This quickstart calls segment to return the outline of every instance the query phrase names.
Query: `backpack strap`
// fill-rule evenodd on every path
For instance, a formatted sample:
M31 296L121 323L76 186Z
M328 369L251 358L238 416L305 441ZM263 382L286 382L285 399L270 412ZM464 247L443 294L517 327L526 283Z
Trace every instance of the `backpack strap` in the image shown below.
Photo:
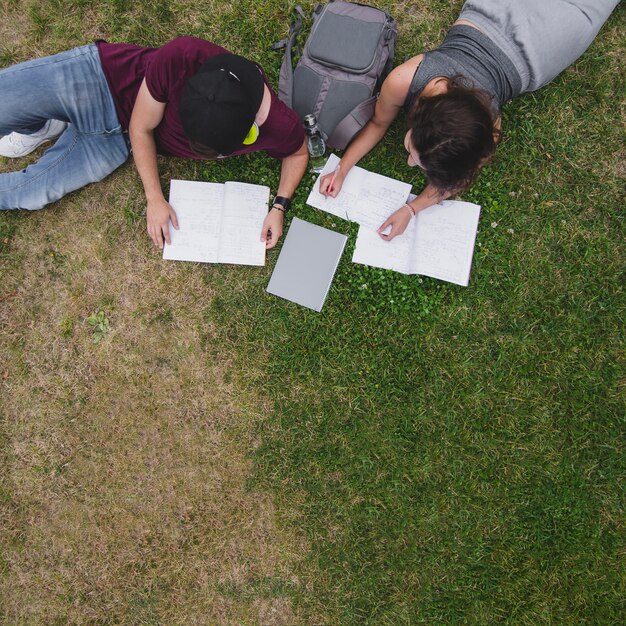
M285 48L285 54L281 65L279 77L279 86L278 95L280 100L290 107L292 107L293 88L293 72L292 51L296 51L294 48L297 36L302 27L302 20L306 18L304 11L300 5L296 5L293 11L292 19L290 25L289 34L287 38L276 42L272 45L272 49L276 50Z
M337 124L327 139L327 146L343 150L346 148L350 141L365 125L373 115L378 95L374 95L359 104L345 117Z

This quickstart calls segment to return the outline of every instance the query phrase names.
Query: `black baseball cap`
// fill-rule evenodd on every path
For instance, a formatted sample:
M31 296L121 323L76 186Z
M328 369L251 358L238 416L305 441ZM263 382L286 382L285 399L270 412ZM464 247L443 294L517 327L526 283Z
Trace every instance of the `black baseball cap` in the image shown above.
M208 59L201 67L197 73L188 80L182 92L180 104L180 116L184 131L189 140L213 149L224 155L230 154L240 147L251 128L262 101L264 92L264 80L259 67L253 62L243 57L229 53L224 53Z

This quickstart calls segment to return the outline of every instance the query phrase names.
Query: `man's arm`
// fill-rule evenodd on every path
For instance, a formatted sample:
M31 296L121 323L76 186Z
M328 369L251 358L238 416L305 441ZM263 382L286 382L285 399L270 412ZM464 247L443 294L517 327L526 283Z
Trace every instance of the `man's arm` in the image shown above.
M163 195L158 174L156 146L154 136L154 130L159 124L163 118L166 104L157 101L151 95L144 79L141 85L133 110L129 127L129 132L135 164L142 181L147 201L147 230L155 245L162 249L164 240L170 244L169 227L169 220L177 230L178 224L175 212Z
M277 194L275 195L291 198L294 193L306 170L309 158L306 140L305 140L299 150L289 156L282 159L280 179ZM263 224L261 236L261 241L265 241L268 249L274 247L282 234L284 216L283 211L275 208L271 208Z

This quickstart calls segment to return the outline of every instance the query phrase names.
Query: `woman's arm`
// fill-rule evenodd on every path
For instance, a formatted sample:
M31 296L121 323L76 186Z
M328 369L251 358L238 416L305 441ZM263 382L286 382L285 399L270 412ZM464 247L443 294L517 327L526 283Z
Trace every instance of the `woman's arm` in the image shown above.
M306 170L309 158L307 144L305 140L299 150L289 156L282 159L281 172L277 195L289 198L293 195ZM265 241L267 249L274 247L282 234L284 214L281 210L271 207L263 223L261 237L261 241Z
M433 205L439 203L453 195L453 192L443 192L428 184L416 198L401 207L392 214L387 219L380 227L377 231L380 237L388 241L403 233L406 229L413 216L420 211ZM384 232L390 227L392 229L387 233Z
M390 73L383 83L373 116L350 144L342 157L339 168L335 175L331 174L325 175L320 182L320 192L324 195L336 196L339 192L345 178L350 170L359 160L373 149L382 138L404 104L414 74L424 55L418 55L397 67Z
M151 95L144 79L141 85L133 110L129 127L129 132L135 164L142 181L147 201L147 230L155 245L162 249L164 240L170 244L169 227L170 219L175 229L179 229L175 212L163 195L158 174L156 145L153 132L163 118L166 104L157 101Z

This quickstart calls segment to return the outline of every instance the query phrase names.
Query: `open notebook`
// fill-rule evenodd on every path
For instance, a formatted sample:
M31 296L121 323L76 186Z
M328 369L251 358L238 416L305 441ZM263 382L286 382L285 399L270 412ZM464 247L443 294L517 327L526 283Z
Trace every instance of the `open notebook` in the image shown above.
M458 201L445 201L419 212L411 221L405 232L391 241L383 240L376 231L387 218L407 201L416 197L410 194L410 185L355 166L350 171L344 181L340 194L335 198L326 198L319 193L319 178L310 194L307 203L328 213L359 223L360 227L352 260L359 263L409 274L421 274L464 286L468 286L480 210L480 205ZM340 160L336 155L331 154L320 176L335 170Z
M353 262L392 270L407 274L421 274L463 286L468 286L480 210L480 206L471 203L456 201L445 201L440 204L434 205L417 213L403 234L389 241L383 240L376 231L364 226L360 227L352 259Z
M294 216L287 234L274 270L267 288L268 292L317 311L321 311L346 242L347 236L310 223Z
M260 240L263 222L267 214L270 190L265 186L237 182L215 183L171 180L169 202L176 212L179 224L179 231L170 226L171 244L164 244L163 259L201 262L242 264L263 266L265 262L265 243Z
M378 228L387 218L392 213L405 202L411 191L411 185L364 169L354 165L345 179L340 194L335 198L323 196L319 191L319 177L314 185L307 199L307 204L334 215L374 229ZM320 177L335 170L340 160L335 154L331 154L328 159L321 173Z

